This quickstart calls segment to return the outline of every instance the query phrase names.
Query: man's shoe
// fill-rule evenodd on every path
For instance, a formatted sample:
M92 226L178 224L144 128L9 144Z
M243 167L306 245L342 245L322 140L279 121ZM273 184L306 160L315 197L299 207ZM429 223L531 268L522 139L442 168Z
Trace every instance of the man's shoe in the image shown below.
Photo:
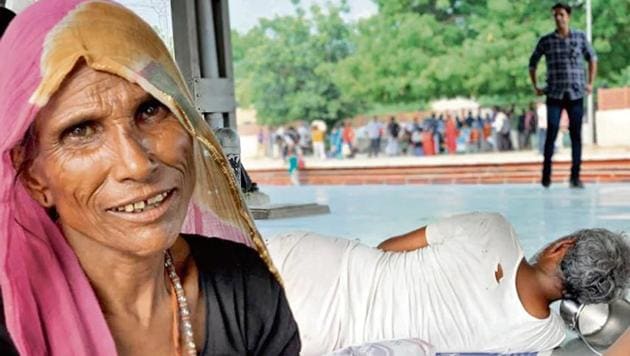
M550 179L546 179L544 177L541 181L541 185L545 188L548 188L551 184L551 183Z
M571 180L570 183L570 188L580 189L584 189L584 185L581 180Z

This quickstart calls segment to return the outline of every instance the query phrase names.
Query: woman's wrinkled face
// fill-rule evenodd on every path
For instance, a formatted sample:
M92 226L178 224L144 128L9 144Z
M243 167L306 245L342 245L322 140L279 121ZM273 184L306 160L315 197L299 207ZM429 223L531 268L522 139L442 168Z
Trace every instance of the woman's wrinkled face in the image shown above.
M38 144L36 156L25 180L32 196L44 206L56 208L65 236L71 242L86 239L115 250L136 255L147 255L167 248L174 242L180 231L194 186L193 149L192 139L167 108L138 86L112 74L96 71L84 65L72 73L61 88L39 114L35 122Z

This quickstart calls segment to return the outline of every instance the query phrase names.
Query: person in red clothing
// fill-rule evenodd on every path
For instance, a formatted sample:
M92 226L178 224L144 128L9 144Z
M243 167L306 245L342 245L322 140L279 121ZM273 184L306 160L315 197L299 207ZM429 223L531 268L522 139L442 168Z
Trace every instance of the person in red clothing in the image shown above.
M447 115L445 126L445 139L448 152L450 154L456 153L458 132L456 123L451 115Z
M433 135L433 132L429 130L424 130L422 133L422 147L424 151L424 155L427 156L431 155L435 155Z
M342 136L343 144L342 151L344 152L344 156L347 156L351 158L354 157L354 148L353 143L355 138L355 134L354 130L350 121L349 120L344 123L344 127L342 132Z

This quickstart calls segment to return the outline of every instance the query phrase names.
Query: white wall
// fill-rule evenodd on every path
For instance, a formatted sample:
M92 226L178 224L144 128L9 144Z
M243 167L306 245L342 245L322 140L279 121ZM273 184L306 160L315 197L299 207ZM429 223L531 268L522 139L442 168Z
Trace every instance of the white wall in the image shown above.
M257 135L240 135L241 157L251 158L256 157L258 148Z
M630 108L625 109L597 111L596 114L595 124L596 128L597 144L601 146L630 146Z

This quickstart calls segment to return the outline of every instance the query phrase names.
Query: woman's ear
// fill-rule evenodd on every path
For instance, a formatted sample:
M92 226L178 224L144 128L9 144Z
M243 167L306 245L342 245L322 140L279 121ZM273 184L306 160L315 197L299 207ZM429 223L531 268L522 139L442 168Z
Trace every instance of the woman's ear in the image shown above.
M31 197L39 203L43 208L51 208L55 206L44 176L38 170L33 162L29 163L25 162L26 158L25 150L21 145L12 149L10 153L13 166L16 170L18 175L17 177L24 186Z

